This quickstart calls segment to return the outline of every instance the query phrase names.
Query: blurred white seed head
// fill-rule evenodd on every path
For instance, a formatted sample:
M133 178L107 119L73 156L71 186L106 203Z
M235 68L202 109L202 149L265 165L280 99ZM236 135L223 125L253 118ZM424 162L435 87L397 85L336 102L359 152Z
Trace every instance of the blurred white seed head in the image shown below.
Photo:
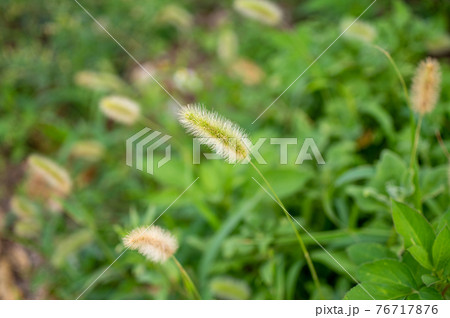
M173 77L174 85L175 83L176 88L184 92L191 93L195 92L201 89L203 85L202 81L198 75L193 69L183 68L176 71Z
M226 63L235 60L238 54L238 38L235 32L228 29L221 32L219 36L217 49L217 53L220 60Z
M140 107L137 103L130 99L122 96L110 96L103 98L100 102L100 108L103 113L109 118L116 121L126 125L131 125L137 121L140 115Z
M19 218L24 219L31 219L35 217L37 213L37 210L33 203L26 199L22 197L16 195L11 198L10 205L11 209Z
M95 140L82 140L77 142L72 146L71 151L71 155L78 158L84 159L90 161L96 161L100 159L103 155L105 150L102 144Z
M74 80L76 84L80 86L91 90L98 91L115 91L123 89L126 84L118 77L113 74L97 72L85 70L79 72L75 74Z
M20 237L27 238L27 239L34 238L38 236L40 232L42 227L40 222L36 220L21 220L21 219L14 223L14 233Z
M283 14L280 8L275 4L271 2L263 0L235 0L234 4L234 8L240 13L245 16L263 23L269 25L277 25L281 22Z
M249 148L251 144L243 129L234 123L224 118L215 112L206 110L203 106L194 104L180 108L179 113L179 120L183 127L185 127L189 133L199 138L200 143L205 144L212 148L216 153L231 163L249 158Z
M136 66L131 70L130 79L132 83L138 86L142 85L143 86L144 84L152 82L152 78L151 77L148 73L156 77L157 69L156 65L148 61L147 62L141 63L142 67L139 65Z
M413 81L411 92L412 94L411 98L413 110L421 115L431 112L435 108L440 91L441 76L439 63L436 59L428 58L421 62L417 68Z
M376 38L377 34L376 29L369 24L365 22L359 20L354 23L354 19L345 18L341 23L340 26L342 32L348 28L348 30L344 33L344 37L349 38L360 40L370 43ZM351 25L350 29L348 27Z
M164 23L172 25L181 31L185 31L192 27L193 23L193 18L191 14L185 9L177 5L171 4L164 7L159 13L157 18L157 22Z
M67 171L53 161L43 156L34 154L36 155L31 155L28 159L28 167L31 173L37 175L51 187L61 194L66 195L70 193L72 188L72 181Z
M251 86L259 84L264 78L265 74L263 70L256 64L250 60L242 58L239 58L232 63L230 67L231 74L236 77L240 79L245 85Z
M133 230L125 237L123 238L123 242L126 247L131 249L136 250L150 260L156 263L163 263L177 251L178 247L178 243L174 236L169 232L157 226L152 225L150 228L144 227L140 227Z

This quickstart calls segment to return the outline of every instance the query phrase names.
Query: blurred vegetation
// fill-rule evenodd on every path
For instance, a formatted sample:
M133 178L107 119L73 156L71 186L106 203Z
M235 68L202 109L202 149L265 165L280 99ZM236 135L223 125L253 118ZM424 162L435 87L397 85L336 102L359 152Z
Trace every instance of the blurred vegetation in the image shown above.
M377 298L437 299L448 296L450 266L439 249L449 244L449 162L443 148L450 149L450 35L450 4L446 1L377 1L360 19L374 30L373 43L345 34L252 126L252 122L342 32L343 25L359 16L372 1L348 0L277 1L285 17L276 27L248 18L233 9L233 1L99 1L79 2L183 104L199 102L240 124L254 142L259 138L284 137L313 138L327 163L321 167L310 160L299 166L293 163L298 152L292 151L288 165L280 165L277 150L264 146L261 152L268 164L259 166L292 215L352 274ZM196 177L200 179L156 222L179 238L180 247L176 255L198 287L202 298L295 299L367 298L349 275L306 234L301 232L317 270L323 290L316 290L292 229L280 209L251 178L258 176L246 165L230 165L221 160L203 160L199 166L191 164L191 139L176 122L174 101L73 1L46 1L8 0L0 2L0 137L0 262L1 298L41 298L74 299L102 273L124 249L121 238L134 227L151 224ZM134 251L126 251L83 296L88 299L186 299L175 264L154 265ZM178 142L172 145L172 160L151 176L125 165L125 140L144 127L142 123L126 126L107 120L97 108L101 98L112 94L124 95L140 103L143 115L160 126ZM439 59L442 73L442 91L435 110L424 117L418 149L418 180L414 180L409 169L412 131L411 112L394 68L374 44L390 52L409 88L417 64L428 55ZM41 153L67 169L76 184L70 195L56 202L42 199L42 188L27 176L25 164L28 155ZM92 160L73 155L73 146L83 140L97 141L105 149L100 159ZM403 222L417 220L413 228L428 238L423 245L409 246ZM9 207L12 196L21 199L22 215ZM372 277L391 277L381 286ZM435 133L440 132L443 141L440 146ZM400 276L403 280L398 287L393 281Z

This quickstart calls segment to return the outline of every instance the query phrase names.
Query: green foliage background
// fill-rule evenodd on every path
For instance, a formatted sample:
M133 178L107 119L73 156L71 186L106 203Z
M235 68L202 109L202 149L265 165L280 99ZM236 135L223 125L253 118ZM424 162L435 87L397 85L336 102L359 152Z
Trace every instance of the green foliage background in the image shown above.
M420 199L409 169L411 146L411 114L397 75L385 56L364 41L341 37L255 124L250 124L339 34L343 18L356 18L371 1L348 0L280 1L287 18L280 27L271 27L244 17L233 10L232 1L81 1L136 59L157 65L155 76L182 103L199 102L240 124L254 142L259 138L283 137L314 138L327 163L321 167L310 161L300 166L292 164L298 152L293 151L288 165L280 165L276 148L264 147L262 153L268 164L259 166L294 217L377 299L447 299L449 280L449 197L449 163L435 136L439 130L448 150L450 125L449 4L444 1L377 1L361 18L378 32L374 43L389 51L409 87L417 64L428 55L438 57L442 71L442 91L436 109L424 118L418 150ZM137 85L130 76L137 65L72 1L6 1L0 3L0 92L0 176L3 217L2 240L19 242L39 258L26 280L22 297L31 297L43 287L47 298L74 299L102 273L124 249L120 238L135 227L150 224L198 176L199 180L155 223L170 230L181 242L177 255L205 299L230 297L256 299L335 299L368 297L330 256L302 231L323 288L316 290L292 229L277 205L251 179L259 177L246 165L234 166L214 159L193 166L183 153L190 153L191 139L177 123L170 98L152 80ZM19 218L6 205L13 193L24 195L22 177L23 164L30 153L42 153L66 167L74 179L89 170L91 176L87 185L77 187L63 203L63 212L54 214L40 204L33 235L26 239L14 230ZM179 274L173 263L153 265L135 251L127 251L82 297L92 299L186 299ZM144 114L180 142L173 146L173 159L152 176L125 165L125 140L144 127L141 123L129 127L108 121L98 110L99 99L110 94L121 94L138 101ZM238 37L238 55L257 64L265 74L260 84L247 86L216 55L221 32L232 30ZM75 141L94 138L108 149L100 162L92 163L69 157ZM75 85L74 76L84 70L115 75L114 85L95 90ZM185 66L194 70L203 83L200 88L184 93L175 87L172 74ZM192 16L192 26L182 27L161 18L161 13L170 3L183 8ZM416 230L418 241L407 236Z

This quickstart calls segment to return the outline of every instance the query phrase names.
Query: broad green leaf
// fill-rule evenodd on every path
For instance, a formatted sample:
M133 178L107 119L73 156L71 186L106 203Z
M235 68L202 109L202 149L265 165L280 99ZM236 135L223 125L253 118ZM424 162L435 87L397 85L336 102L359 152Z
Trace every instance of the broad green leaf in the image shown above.
M422 278L422 282L427 286L433 285L434 284L438 282L439 282L439 278L435 276L429 274L425 274L420 278Z
M416 287L416 283L413 276L407 266L395 260L384 259L369 263L363 264L358 271L358 276L364 283L368 282L387 289L395 290L400 294L410 294Z
M385 300L402 299L406 297L411 294L411 290L408 290L398 286L398 285L385 286L367 282L364 282L354 287L345 295L344 299L347 300Z
M450 242L450 231L448 226L445 226L437 236L432 247L433 263L436 269L436 270L440 270L445 269L448 265L450 261L450 250L449 246Z
M417 286L423 285L422 284L422 276L430 273L430 271L419 264L411 254L408 250L402 255L402 263L407 266L409 270L413 275Z
M370 294L365 290L362 287L367 288L367 286L360 286L363 284L358 284L347 292L347 293L344 297L345 300L374 300L372 299L376 297L371 298L371 292Z
M425 218L417 211L402 203L392 200L392 212L394 224L397 231L403 238L406 249L407 248L413 245L421 245L426 251L430 251L434 240L434 232L431 226Z
M431 270L433 266L432 266L428 252L421 246L419 245L414 245L407 249L408 250L418 263L423 266L423 267Z
M367 179L374 175L375 171L373 167L371 166L361 166L349 170L344 173L341 175L339 177L335 182L335 186L338 187L342 185L347 183L356 181L358 180Z
M431 287L424 287L419 290L419 296L421 300L442 300L442 295L435 289Z
M396 255L386 247L380 244L376 243L358 243L351 246L347 249L347 253L352 261L359 265L365 263L381 259L387 258L396 259Z

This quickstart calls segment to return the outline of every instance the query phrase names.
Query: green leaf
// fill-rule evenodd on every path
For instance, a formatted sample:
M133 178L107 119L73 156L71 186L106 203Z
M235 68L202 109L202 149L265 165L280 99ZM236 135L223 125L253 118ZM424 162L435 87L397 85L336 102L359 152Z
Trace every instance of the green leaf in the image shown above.
M413 245L421 245L426 251L430 251L434 240L434 232L431 226L425 218L417 211L402 203L392 200L392 214L395 227L398 233L403 237L405 246L407 248Z
M450 259L450 249L448 245L450 244L450 231L447 225L441 231L437 236L435 240L432 248L433 262L436 270L440 270L444 269L448 266Z
M417 245L412 245L408 250L417 262L425 268L430 269L430 271L433 267L430 261L429 255L427 251L421 246Z
M422 278L422 282L427 286L433 285L434 284L438 282L439 282L439 278L438 278L435 276L429 274L425 274L420 278Z
M380 259L390 258L392 259L396 259L396 255L386 247L380 244L376 243L358 243L351 246L347 249L347 253L352 261L359 265L365 263L373 261Z
M416 283L417 287L418 286L422 285L422 276L430 273L430 271L419 264L411 254L409 251L405 251L405 252L402 256L402 263L406 266L407 266L409 270L413 275L415 279Z
M349 170L344 173L341 175L339 177L335 182L335 187L338 187L343 185L347 183L353 182L364 179L367 179L373 176L375 172L374 168L371 166L361 166Z
M344 300L374 300L371 296L372 293L368 293L366 284L362 285L363 284L358 284L358 285L354 287L344 296Z
M384 260L380 260L370 263L363 264L358 271L358 276L363 283L371 283L369 287L373 287L376 291L376 295L385 295L382 297L387 297L390 299L399 298L413 293L416 288L416 283L414 278L407 266L397 260L385 259Z
M433 288L429 287L424 287L419 290L419 296L421 300L442 300L442 296L441 295L438 291Z
M382 300L403 299L408 296L411 295L411 291L403 288L396 285L388 286L390 287L380 285L373 283L364 282L354 287L345 295L344 300Z

